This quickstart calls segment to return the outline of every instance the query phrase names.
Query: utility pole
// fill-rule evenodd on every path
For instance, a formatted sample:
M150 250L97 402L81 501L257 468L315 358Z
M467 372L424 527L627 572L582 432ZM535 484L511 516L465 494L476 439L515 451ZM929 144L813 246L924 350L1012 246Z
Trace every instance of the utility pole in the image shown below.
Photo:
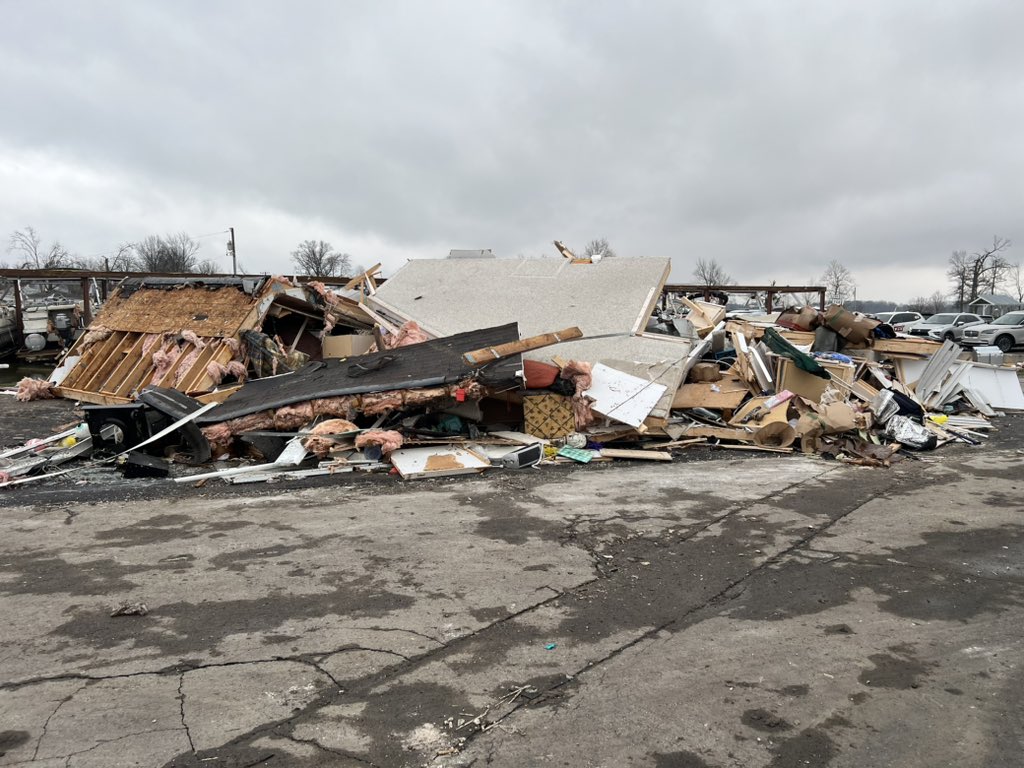
M229 249L230 249L232 261L232 275L237 276L237 265L235 241L234 227L229 227L230 236Z

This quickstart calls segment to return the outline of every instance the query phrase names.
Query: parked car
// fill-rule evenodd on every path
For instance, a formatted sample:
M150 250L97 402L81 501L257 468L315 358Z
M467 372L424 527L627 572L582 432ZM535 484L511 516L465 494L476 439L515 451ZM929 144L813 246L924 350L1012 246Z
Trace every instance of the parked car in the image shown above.
M939 313L919 322L910 330L910 334L916 336L927 336L933 339L959 341L962 337L964 328L969 325L981 324L985 321L979 316L972 313Z
M875 315L876 319L893 327L896 332L907 332L907 328L923 319L921 314L915 311L900 310L896 311L879 313Z
M965 346L983 346L994 345L1004 352L1008 352L1015 346L1024 345L1024 311L1009 312L991 322L972 326L965 329L961 343Z

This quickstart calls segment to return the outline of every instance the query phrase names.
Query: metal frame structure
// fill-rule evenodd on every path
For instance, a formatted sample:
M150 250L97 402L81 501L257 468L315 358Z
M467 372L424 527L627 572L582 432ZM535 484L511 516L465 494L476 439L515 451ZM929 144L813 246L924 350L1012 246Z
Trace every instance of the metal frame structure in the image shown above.
M766 308L768 312L774 311L774 300L777 295L786 294L813 293L817 294L819 309L824 311L825 307L826 287L822 286L756 285L712 285L686 284L666 284L662 291L662 300L664 304L664 297L670 294L701 294L705 301L711 301L713 295L717 293L756 295L762 293L766 294Z

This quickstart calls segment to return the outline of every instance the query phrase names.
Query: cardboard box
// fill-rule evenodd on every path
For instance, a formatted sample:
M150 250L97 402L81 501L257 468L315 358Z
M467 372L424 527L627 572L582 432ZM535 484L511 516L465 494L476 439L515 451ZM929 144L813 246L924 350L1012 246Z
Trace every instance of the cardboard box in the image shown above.
M323 339L322 352L324 359L330 359L345 358L365 354L374 343L374 337L370 335L339 335L337 336L329 336Z
M777 386L778 391L787 390L815 403L819 402L823 393L830 383L828 379L820 378L800 369L788 358L778 357ZM818 362L835 377L849 384L853 383L856 365L827 361Z
M785 310L780 314L776 321L777 324L788 329L805 332L814 330L820 323L820 316L818 310L807 306L800 308L792 307Z
M852 313L839 305L829 305L824 314L824 320L826 325L841 336L849 346L864 346L872 336L872 331L881 323L860 313Z

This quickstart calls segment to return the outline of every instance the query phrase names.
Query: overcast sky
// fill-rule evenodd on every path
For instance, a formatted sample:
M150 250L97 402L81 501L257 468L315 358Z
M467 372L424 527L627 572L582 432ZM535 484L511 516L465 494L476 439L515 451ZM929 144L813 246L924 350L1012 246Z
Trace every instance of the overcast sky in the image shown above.
M0 0L0 234L29 225L81 255L92 256L150 234L184 230L196 236L236 227L239 260L250 271L290 272L289 253L303 239L326 239L364 265L380 261L391 272L409 258L445 256L450 248L491 248L503 256L552 254L555 237L581 247L589 238L605 236L621 256L672 256L674 282L690 281L696 258L716 258L738 282L808 282L836 257L855 273L859 298L907 299L945 288L944 265L952 249L981 249L996 233L1016 240L1010 260L1024 259L1024 44L1024 4L1006 0L949 2L841 1L617 2L187 2ZM204 256L228 268L222 234L201 238Z

